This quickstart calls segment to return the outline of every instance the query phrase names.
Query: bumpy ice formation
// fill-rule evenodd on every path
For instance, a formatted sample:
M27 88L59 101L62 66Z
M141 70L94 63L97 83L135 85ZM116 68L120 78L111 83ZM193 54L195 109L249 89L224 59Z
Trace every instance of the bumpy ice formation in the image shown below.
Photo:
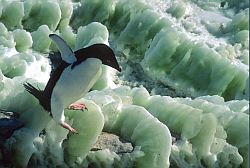
M40 1L27 0L23 1L0 1L0 109L19 113L19 120L25 124L1 144L0 164L17 167L86 167L90 166L99 167L192 167L248 167L249 121L249 89L248 27L249 1L223 1L219 0L211 2L183 1L174 2L158 0L153 2L148 0L127 1L123 0L92 1L88 0L76 1L65 0L61 1L52 0ZM110 68L103 65L103 74L90 93L80 100L86 104L89 110L84 112L72 110L66 110L66 119L79 131L79 135L72 135L57 125L32 96L25 91L22 84L27 81L43 89L50 76L51 67L48 58L49 53L57 52L57 48L48 37L51 32L59 35L75 50L96 43L102 43L109 44L114 50L123 69L123 73L117 74ZM108 149L91 150L102 131L118 135L123 141L130 142L133 147L132 151L123 153L115 152Z

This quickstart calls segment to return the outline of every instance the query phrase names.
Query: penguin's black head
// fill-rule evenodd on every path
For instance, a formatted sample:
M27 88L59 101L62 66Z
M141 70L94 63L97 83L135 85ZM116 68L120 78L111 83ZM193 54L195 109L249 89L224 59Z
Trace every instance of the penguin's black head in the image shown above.
M102 62L102 64L109 66L121 72L121 69L117 61L114 53L112 49L108 46L104 44L94 44L88 47L84 48L83 48L74 52L78 62L84 61L85 59L93 57L96 58L100 59Z
M104 44L96 44L92 45L97 47L94 47L97 49L100 55L99 59L102 61L102 64L109 66L119 71L120 73L121 71L121 69L117 61L114 53L112 49L108 46Z

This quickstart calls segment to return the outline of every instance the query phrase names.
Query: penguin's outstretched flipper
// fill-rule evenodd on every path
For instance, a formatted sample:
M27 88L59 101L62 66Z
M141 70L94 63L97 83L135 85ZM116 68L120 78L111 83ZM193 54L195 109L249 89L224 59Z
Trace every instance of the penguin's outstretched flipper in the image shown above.
M62 38L55 34L50 34L49 36L56 44L61 54L61 56L62 60L70 64L71 64L76 61L76 58L74 52L72 50Z

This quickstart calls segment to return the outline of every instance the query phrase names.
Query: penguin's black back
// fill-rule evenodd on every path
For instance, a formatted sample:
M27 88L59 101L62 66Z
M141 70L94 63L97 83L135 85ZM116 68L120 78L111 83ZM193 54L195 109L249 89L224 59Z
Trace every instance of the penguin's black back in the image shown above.
M60 65L54 70L45 88L43 92L43 94L45 98L44 100L38 100L43 103L42 104L40 103L43 107L46 110L50 112L51 110L51 97L53 89L60 77L65 68L66 68L71 64L69 64L64 61L62 61Z
M60 77L65 68L69 66L71 64L69 64L64 61L62 61L60 65L53 71L51 76L44 90L43 91L36 88L28 82L24 84L25 89L39 100L39 103L46 111L51 112L51 97L53 89Z

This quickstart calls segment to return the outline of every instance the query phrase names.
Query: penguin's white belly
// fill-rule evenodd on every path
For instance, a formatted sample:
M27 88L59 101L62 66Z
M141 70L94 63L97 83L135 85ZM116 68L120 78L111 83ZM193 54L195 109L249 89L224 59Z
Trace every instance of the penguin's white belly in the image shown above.
M71 103L73 103L83 97L92 87L99 78L102 72L101 64L102 66L102 64L100 60L96 58L88 58L88 59L81 63L81 64L77 65L72 69L71 70L71 65L66 68L61 75L54 88L52 92L51 98L56 97L57 100L60 100L64 107L64 108L68 107Z

